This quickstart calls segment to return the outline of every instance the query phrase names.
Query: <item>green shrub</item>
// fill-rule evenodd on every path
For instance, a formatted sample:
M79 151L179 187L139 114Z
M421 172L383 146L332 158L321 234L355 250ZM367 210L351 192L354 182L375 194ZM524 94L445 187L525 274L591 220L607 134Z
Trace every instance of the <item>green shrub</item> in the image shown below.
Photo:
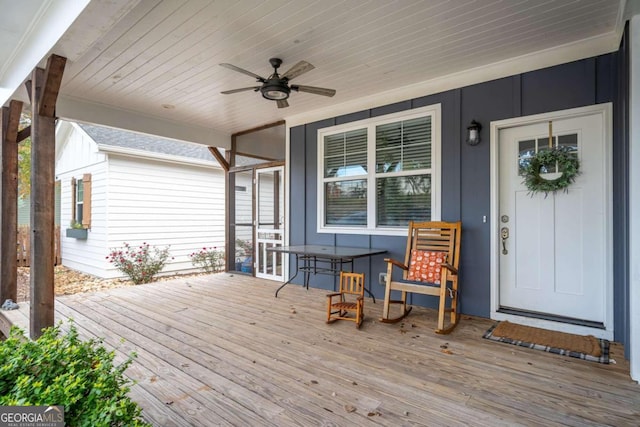
M71 426L150 426L141 419L141 408L127 396L132 382L122 375L132 361L134 353L123 363L117 366L113 363L115 352L106 350L98 340L81 341L75 327L72 323L68 332L61 335L60 326L44 329L42 336L35 341L24 339L23 331L13 326L9 337L0 344L0 405L24 406L39 405L63 405L65 409L65 424Z
M197 267L202 268L208 273L211 273L224 271L224 251L218 250L216 247L210 248L203 247L200 251L189 254L192 264Z
M169 246L162 249L154 247L152 252L149 243L144 243L135 249L125 242L123 248L112 249L108 256L106 257L109 262L113 264L136 284L151 283L154 278L164 267L169 255Z

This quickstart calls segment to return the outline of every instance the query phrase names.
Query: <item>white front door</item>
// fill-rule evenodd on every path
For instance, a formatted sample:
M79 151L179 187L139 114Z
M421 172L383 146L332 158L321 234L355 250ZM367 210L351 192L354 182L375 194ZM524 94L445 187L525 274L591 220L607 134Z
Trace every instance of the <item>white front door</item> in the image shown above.
M573 332L588 332L603 337L611 336L611 294L612 266L610 226L611 199L610 182L610 148L605 115L600 113L583 114L575 116L559 113L555 117L551 115L542 121L498 129L499 200L496 233L499 281L498 292L498 312L517 316L510 320L522 323L539 324L542 318L545 327ZM581 173L567 190L554 193L531 193L524 184L521 168L531 154L548 148L550 143L554 147L568 147L579 159ZM549 120L552 124L552 137L549 141Z
M284 242L284 166L256 169L256 220L257 224L256 231L256 277L280 281L284 281L283 266L284 257L283 253L269 252L268 248L283 246Z

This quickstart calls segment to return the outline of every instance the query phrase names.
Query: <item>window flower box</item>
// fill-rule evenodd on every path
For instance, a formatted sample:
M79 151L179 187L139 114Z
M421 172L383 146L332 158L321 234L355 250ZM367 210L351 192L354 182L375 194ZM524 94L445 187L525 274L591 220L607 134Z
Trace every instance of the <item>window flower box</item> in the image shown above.
M88 235L88 230L83 228L67 228L66 231L66 237L78 239L82 240L86 240Z

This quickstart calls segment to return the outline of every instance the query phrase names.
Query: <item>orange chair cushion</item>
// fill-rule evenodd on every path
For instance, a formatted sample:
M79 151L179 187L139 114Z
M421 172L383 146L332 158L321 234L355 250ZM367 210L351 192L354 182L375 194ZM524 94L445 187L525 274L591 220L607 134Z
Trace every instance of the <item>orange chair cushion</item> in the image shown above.
M417 281L440 284L441 270L441 265L446 259L447 254L443 252L416 250L412 250L411 259L408 272L407 279L413 281Z

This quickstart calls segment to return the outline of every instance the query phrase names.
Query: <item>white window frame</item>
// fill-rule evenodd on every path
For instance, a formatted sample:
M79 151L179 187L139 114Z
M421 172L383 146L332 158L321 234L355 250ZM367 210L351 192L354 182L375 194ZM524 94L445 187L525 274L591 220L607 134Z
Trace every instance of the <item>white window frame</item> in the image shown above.
M376 177L387 174L376 173L375 167L376 147L376 126L389 123L430 116L432 126L431 133L432 137L431 146L431 205L432 221L439 221L441 217L441 103L404 111L320 129L317 132L317 232L322 233L347 234L382 235L401 235L406 236L407 227L375 227L376 209ZM349 179L367 179L367 226L363 227L325 225L325 213L324 184L335 179L324 177L324 137L333 134L346 132L363 128L367 128L367 175L348 176ZM415 169L394 173L394 176L419 175Z
M75 201L74 211L75 213L75 217L73 220L81 225L83 223L84 213L84 182L83 177L75 180L75 187L74 189L75 193L74 197ZM79 206L83 207L82 208L82 216L78 219ZM79 198L79 193L81 189L83 197Z

